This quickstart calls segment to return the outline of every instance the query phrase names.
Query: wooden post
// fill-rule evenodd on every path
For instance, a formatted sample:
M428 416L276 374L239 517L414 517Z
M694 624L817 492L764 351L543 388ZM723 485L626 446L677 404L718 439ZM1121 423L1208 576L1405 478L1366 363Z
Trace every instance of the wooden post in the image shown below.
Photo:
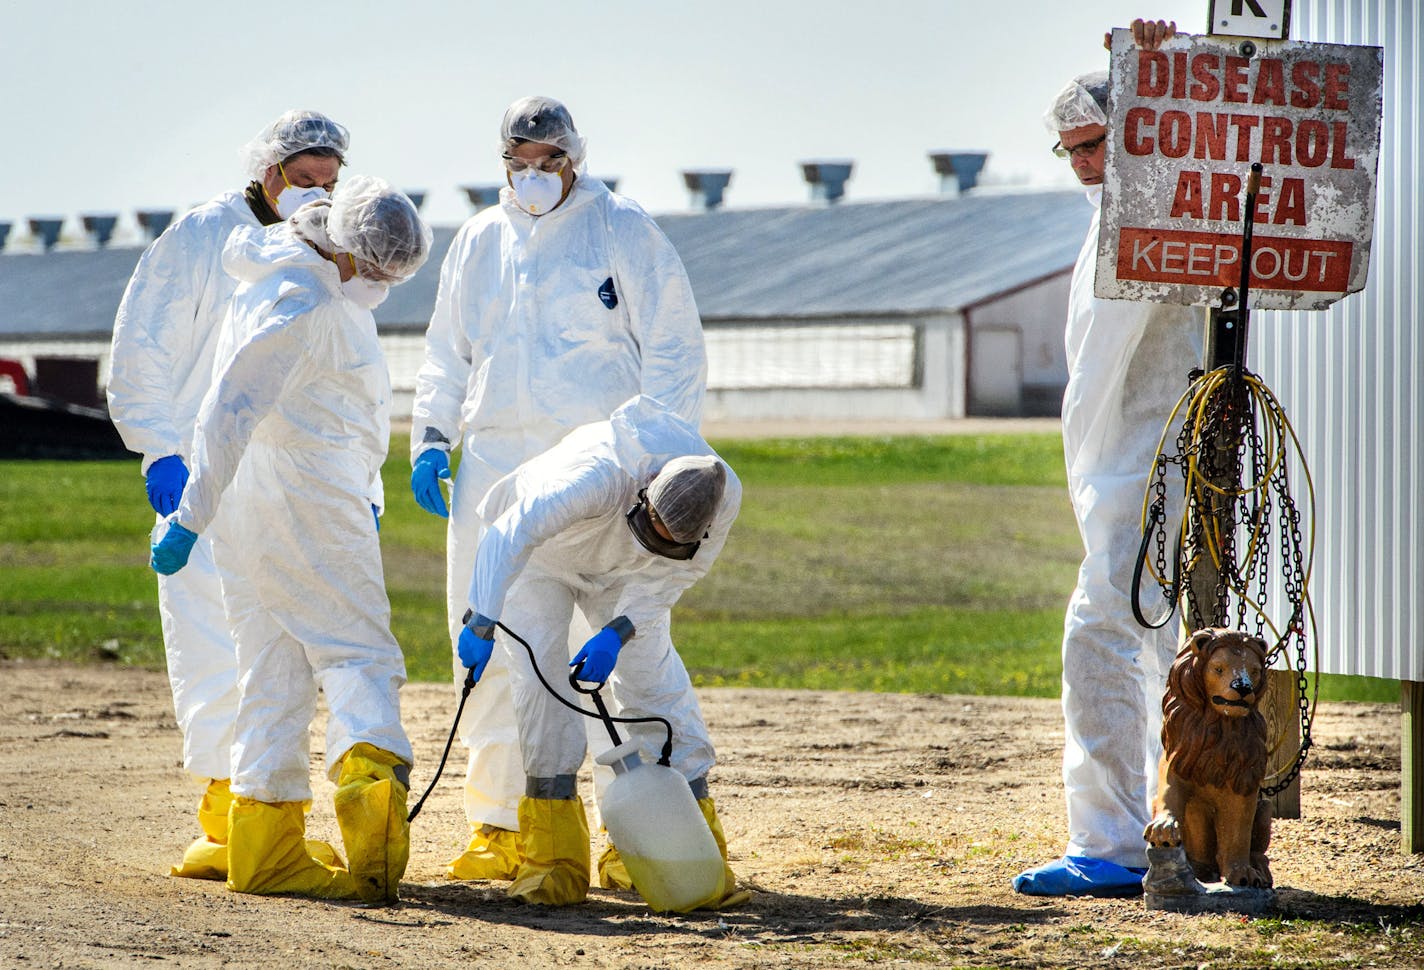
M1263 711L1268 723L1280 731L1280 743L1268 762L1267 773L1268 778L1293 764L1299 752L1301 741L1301 727L1297 694L1298 690L1297 672L1290 669L1271 669L1268 673L1267 711ZM1274 818L1297 819L1301 817L1300 795L1301 791L1301 775L1297 774L1289 786L1272 797L1273 814Z
M1401 822L1402 850L1407 853L1424 853L1424 681L1401 681L1402 736L1401 755Z

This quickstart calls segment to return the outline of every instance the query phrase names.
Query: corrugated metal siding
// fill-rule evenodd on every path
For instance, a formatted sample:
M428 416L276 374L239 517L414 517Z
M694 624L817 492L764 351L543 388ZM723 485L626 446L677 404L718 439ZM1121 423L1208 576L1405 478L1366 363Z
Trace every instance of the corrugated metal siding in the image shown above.
M1424 179L1424 144L1418 115L1424 106L1424 37L1417 0L1295 0L1290 36L1296 40L1373 45L1384 47L1384 117L1376 224L1369 281L1365 290L1322 312L1262 313L1254 319L1252 361L1282 401L1301 438L1316 484L1316 570L1312 588L1321 633L1321 671L1424 681L1424 491L1420 477L1424 434L1424 344L1419 335L1424 253L1421 247L1419 183Z

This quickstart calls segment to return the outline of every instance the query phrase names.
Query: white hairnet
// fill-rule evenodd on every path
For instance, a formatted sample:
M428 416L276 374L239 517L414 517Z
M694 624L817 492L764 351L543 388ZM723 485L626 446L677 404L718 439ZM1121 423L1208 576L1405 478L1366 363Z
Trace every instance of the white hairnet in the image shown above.
M254 180L261 180L270 166L280 163L300 152L317 148L330 149L343 159L349 143L349 134L347 129L319 112L294 109L286 112L262 130L239 151L245 172Z
M564 151L575 166L583 163L586 151L586 141L578 132L568 110L561 102L548 97L532 96L519 99L506 110L501 124L500 141L502 151L508 151L520 142L533 142L553 145Z
M403 193L377 177L357 175L343 180L331 196L326 229L335 250L350 253L358 260L358 268L363 276L380 281L401 282L413 275L427 259L432 245L432 232L420 217L414 203Z
M1062 89L1043 118L1046 128L1055 133L1095 125L1107 125L1107 108L1109 75L1107 71L1097 71L1076 77Z
M663 466L647 489L648 502L676 542L684 543L700 540L708 528L721 501L726 481L726 470L720 461L711 455L677 457Z

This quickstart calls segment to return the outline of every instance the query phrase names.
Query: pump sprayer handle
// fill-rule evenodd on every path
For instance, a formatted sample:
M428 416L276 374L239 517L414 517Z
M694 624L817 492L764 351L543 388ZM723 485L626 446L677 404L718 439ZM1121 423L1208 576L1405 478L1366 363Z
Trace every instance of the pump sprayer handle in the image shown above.
M581 660L572 666L569 680L573 689L579 693L591 695L597 693L606 681L586 681L594 686L588 687L579 686L584 683L580 676L585 666L586 661Z
M586 688L580 685L578 678L583 666L582 661L574 667L569 677L570 685L576 692L590 696L599 717L603 722L612 742L615 747L622 743L612 718L603 700L600 691L603 684L599 683L592 687Z

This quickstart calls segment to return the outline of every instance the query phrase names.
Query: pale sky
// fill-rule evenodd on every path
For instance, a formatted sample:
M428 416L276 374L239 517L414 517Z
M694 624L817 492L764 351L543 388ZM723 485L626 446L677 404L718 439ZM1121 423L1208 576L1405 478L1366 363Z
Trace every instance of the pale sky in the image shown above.
M688 209L681 169L732 167L729 208L798 203L809 197L797 162L819 158L854 159L848 199L925 196L939 187L926 153L936 149L988 150L987 182L1074 185L1067 164L1053 157L1039 117L1067 78L1108 65L1101 33L1141 15L1173 19L1187 32L1204 32L1208 0L787 0L540 0L512 3L437 1L245 4L199 0L0 0L0 62L6 96L0 100L0 220L22 225L27 216L65 216L67 236L77 234L79 213L116 212L131 236L135 208L184 208L245 183L236 150L270 120L291 106L322 110L352 130L347 172L380 175L404 190L426 189L425 215L436 224L458 224L472 212L458 185L501 180L497 128L505 106L526 93L563 99L589 143L589 174L620 177L620 189L655 213Z

